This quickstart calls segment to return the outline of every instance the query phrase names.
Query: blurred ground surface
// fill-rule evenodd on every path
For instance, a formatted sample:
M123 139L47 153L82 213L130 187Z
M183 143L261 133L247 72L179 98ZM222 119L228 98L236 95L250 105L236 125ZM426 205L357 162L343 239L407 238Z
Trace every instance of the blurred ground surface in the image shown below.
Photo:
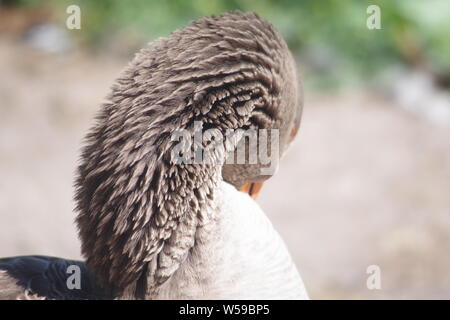
M450 130L409 114L378 95L364 90L354 90L342 93L307 95L303 121L298 139L284 159L277 175L268 182L262 192L259 202L287 243L307 285L312 298L450 298ZM40 254L79 258L79 243L73 221L72 183L82 137L92 122L92 118L112 82L126 63L106 56L94 57L75 52L64 56L39 54L11 40L0 39L0 256ZM366 289L366 267L373 264L379 265L382 273L382 289L373 291Z

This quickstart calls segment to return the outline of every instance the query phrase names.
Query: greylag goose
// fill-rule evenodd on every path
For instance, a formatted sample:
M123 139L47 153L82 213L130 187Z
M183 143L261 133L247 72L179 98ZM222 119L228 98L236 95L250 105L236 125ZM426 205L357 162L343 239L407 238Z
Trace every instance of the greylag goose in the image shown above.
M116 81L106 103L102 106L95 124L86 138L76 179L77 224L85 262L42 256L26 256L0 259L0 299L30 298L67 299L308 299L304 285L285 245L255 201L241 189L254 196L270 174L261 170L265 165L259 159L253 164L246 152L243 163L234 163L235 151L241 144L251 149L249 139L242 133L252 129L271 129L272 144L278 143L278 151L270 153L277 160L285 151L298 129L302 108L302 92L297 80L295 63L286 44L270 24L253 13L233 12L198 20L141 50ZM173 139L173 133L181 130L196 135L200 123L200 133L226 134L230 130L240 133L227 140L224 148L212 148L202 161L174 163L176 155L173 151L180 140ZM76 265L81 273L81 286L74 288L67 287L68 267ZM201 144L205 149L215 138ZM193 147L187 147L179 154L186 153Z

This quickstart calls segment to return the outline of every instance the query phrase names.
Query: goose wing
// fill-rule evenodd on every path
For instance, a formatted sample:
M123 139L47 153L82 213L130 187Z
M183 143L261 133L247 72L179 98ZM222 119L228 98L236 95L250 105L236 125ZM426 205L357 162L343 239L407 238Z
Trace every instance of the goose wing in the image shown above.
M96 282L91 272L88 270L83 262L52 257L44 256L20 256L0 259L0 299L60 299L71 300L94 299L109 299L110 297L105 290L100 287ZM79 283L74 277L79 277Z

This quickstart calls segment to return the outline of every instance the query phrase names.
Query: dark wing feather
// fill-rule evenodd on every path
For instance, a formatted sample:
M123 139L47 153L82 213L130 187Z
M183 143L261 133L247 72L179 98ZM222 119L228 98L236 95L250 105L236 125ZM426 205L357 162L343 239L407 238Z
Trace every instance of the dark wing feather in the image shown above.
M33 294L50 299L74 300L93 299L110 299L112 298L107 291L98 285L92 273L86 267L84 262L45 256L20 256L0 259L0 270L6 271L8 275L16 280L19 285ZM67 280L73 274L67 270L70 265L75 265L80 268L81 276L81 284L80 288L69 289L67 285Z

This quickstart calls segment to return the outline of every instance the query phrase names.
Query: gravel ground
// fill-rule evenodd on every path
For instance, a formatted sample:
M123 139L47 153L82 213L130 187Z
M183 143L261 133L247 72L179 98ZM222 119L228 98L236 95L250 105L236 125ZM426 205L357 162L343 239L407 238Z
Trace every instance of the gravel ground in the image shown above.
M259 202L285 240L302 274L312 298L370 299L387 298L450 298L450 153L450 127L436 125L406 112L381 96L367 90L356 90L330 94L307 94L303 121L298 139L281 163L280 171L263 188ZM0 256L41 254L80 259L79 246L73 219L72 183L82 137L92 122L92 118L112 82L127 62L105 56L92 56L76 52L62 56L37 54L18 42L0 38L0 200ZM381 290L369 290L366 286L368 265L379 265L381 272Z

